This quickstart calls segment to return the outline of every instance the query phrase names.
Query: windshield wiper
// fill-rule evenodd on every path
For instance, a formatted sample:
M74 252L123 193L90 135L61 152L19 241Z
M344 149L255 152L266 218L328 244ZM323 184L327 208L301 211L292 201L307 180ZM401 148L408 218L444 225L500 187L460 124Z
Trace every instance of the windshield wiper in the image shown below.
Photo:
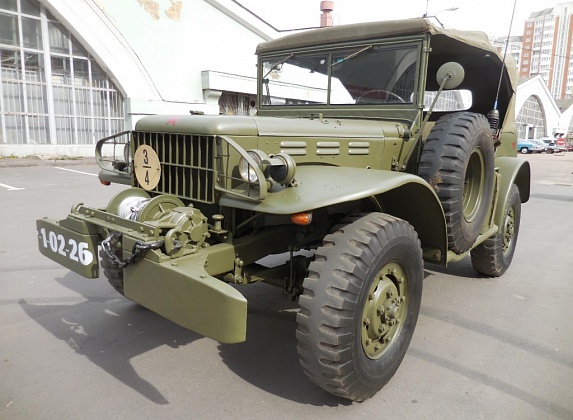
M283 64L288 60L295 56L294 55L293 53L292 53L287 56L281 60L272 65L271 67L263 77L262 82L265 86L266 94L266 98L262 98L266 100L268 105L272 105L271 101L269 85L269 79L267 78L272 71L276 70Z
M294 55L292 52L291 54L271 66L271 67L268 71L263 77L263 81L265 81L267 77L272 71L276 70L283 64L288 60L295 56Z
M346 61L356 57L357 56L373 48L372 44L356 52L351 54L340 60L331 64L331 67L333 67Z

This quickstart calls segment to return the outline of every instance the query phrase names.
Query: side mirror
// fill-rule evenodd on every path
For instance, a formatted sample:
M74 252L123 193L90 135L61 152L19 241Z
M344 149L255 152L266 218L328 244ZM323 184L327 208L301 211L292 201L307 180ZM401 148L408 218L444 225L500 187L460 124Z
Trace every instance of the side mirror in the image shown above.
M444 89L454 89L460 85L464 79L465 73L464 69L459 63L455 62L448 62L441 65L436 74L436 79L440 87L446 78Z

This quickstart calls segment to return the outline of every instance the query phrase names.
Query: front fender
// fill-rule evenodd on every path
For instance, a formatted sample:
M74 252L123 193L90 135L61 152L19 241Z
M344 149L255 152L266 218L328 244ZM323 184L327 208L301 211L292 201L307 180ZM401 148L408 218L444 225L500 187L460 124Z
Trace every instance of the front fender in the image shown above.
M495 165L498 169L500 176L500 182L498 200L494 217L495 224L501 228L503 223L506 204L509 198L511 186L516 183L520 193L521 202L524 203L528 201L530 196L530 186L531 172L529 162L515 157L498 157L495 161Z
M298 185L276 191L271 190L262 202L252 202L227 194L221 196L220 205L227 207L238 208L262 213L287 215L322 208L375 196L379 198L386 212L407 221L416 229L423 247L425 257L435 261L444 261L447 250L447 235L443 211L437 195L424 180L412 174L359 168L309 165L297 167L296 179Z

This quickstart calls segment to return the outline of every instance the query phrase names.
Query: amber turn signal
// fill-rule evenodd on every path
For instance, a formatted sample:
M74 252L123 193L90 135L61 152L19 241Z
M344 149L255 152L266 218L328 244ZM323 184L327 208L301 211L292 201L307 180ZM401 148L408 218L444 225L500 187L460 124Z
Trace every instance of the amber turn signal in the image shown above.
M310 224L312 221L312 212L303 212L301 213L296 213L291 215L291 221L296 224L305 226Z

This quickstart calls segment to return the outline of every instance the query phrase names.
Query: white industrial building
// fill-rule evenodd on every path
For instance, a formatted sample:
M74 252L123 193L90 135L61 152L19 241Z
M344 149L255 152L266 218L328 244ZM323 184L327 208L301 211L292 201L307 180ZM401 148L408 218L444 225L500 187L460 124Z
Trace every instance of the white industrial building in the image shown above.
M93 145L98 139L132 127L139 116L150 114L187 114L192 111L217 114L222 111L247 113L251 100L256 94L256 61L254 53L257 44L279 35L272 28L232 0L139 1L96 0L0 0L0 155L56 154L93 155Z

